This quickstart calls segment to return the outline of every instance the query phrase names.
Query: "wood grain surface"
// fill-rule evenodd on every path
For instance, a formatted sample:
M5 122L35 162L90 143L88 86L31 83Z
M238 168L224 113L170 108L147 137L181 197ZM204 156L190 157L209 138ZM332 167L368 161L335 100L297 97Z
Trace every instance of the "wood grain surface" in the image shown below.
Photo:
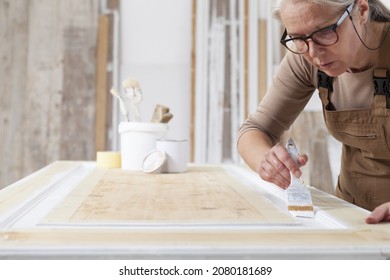
M239 166L191 165L188 172L177 174L146 174L139 172L99 168L91 162L59 162L52 164L24 179L0 191L0 228L0 259L20 259L95 258L100 259L141 258L172 259L183 258L296 259L368 259L388 259L390 250L390 224L368 225L363 222L368 212L312 187L313 202L317 211L315 219L306 223L288 214L287 210L272 197L279 196L278 189L260 182L256 175ZM6 213L17 211L7 219Z
M140 223L153 224L164 223L187 224L232 224L249 223L253 224L264 223L281 223L286 224L295 222L288 213L282 211L276 207L266 198L228 174L223 168L217 167L208 168L192 167L187 172L178 174L145 174L141 172L128 171L117 169L97 169L87 178L55 208L47 216L44 223Z

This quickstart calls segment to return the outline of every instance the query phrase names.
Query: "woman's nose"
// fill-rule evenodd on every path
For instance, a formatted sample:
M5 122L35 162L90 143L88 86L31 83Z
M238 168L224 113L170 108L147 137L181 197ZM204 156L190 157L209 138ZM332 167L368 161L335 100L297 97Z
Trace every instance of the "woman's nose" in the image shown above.
M320 46L314 42L312 41L314 40L308 40L307 42L309 50L308 49L309 56L313 58L317 56L319 49L322 46Z

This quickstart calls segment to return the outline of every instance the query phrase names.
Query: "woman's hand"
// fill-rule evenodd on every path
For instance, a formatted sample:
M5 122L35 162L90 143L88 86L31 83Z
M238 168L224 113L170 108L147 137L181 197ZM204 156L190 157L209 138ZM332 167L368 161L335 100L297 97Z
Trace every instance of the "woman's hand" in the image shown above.
M366 218L366 223L370 224L374 224L382 222L390 222L390 202L388 202L383 204L382 204L374 209L372 213Z
M277 144L267 151L261 158L259 164L257 168L257 172L263 180L273 183L284 189L288 187L290 183L290 170L296 177L300 177L302 174L299 168L307 163L308 159L307 155L299 155L297 159L299 165L296 164L289 154L285 148Z
M285 148L277 143L274 147L270 137L266 134L258 130L247 130L240 138L238 144L238 149L241 156L251 169L258 173L263 180L273 183L284 189L288 187L290 183L290 170L297 177L301 176L300 166L305 165L308 160L307 155L299 155L297 159L298 161L298 166L290 156Z

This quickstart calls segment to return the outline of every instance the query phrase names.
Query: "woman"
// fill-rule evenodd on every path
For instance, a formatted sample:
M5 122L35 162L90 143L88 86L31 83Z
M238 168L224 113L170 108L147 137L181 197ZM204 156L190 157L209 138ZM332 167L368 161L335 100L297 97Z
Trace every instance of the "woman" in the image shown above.
M390 11L378 0L277 0L274 12L286 28L280 42L289 50L280 65L267 94L255 112L249 116L240 129L238 144L238 149L245 162L265 180L273 183L284 189L288 187L290 179L290 171L299 177L302 173L284 148L278 144L281 136L289 127L301 112L318 87L323 108L324 118L330 133L343 144L340 174L336 189L337 196L366 209L372 210L390 200L390 108L389 78L390 60L390 23ZM306 164L308 157L302 154L298 159L300 166ZM366 222L377 222L386 220L384 215L380 220L370 219Z

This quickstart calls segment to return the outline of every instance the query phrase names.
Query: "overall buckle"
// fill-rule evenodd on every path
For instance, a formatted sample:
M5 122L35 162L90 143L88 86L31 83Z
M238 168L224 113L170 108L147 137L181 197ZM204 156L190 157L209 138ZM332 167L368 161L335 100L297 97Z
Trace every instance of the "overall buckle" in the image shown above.
M384 95L390 97L389 88L389 70L385 68L377 68L379 69L374 69L373 78L374 85L375 91L375 95Z

